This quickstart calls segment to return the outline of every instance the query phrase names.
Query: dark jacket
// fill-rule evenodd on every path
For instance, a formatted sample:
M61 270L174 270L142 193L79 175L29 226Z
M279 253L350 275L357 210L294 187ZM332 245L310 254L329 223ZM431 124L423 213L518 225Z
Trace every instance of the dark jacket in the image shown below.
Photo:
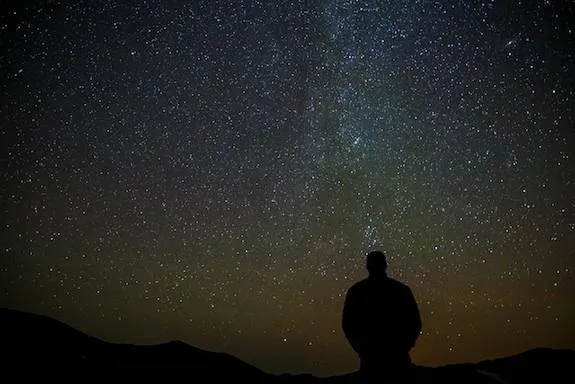
M370 353L374 350L404 353L409 351L414 345L421 331L421 322L420 315L416 301L409 287L384 275L376 277L372 276L357 283L348 290L343 311L342 326L345 334L353 349L360 355Z

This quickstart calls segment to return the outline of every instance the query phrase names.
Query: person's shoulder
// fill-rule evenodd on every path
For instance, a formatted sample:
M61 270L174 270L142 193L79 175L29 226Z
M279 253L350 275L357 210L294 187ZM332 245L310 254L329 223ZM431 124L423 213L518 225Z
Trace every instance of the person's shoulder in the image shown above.
M397 289L409 291L411 290L408 285L395 279L391 278L388 277L388 283L392 285Z
M368 283L368 279L363 279L355 283L349 288L348 292L355 292L360 291L366 288L369 282Z

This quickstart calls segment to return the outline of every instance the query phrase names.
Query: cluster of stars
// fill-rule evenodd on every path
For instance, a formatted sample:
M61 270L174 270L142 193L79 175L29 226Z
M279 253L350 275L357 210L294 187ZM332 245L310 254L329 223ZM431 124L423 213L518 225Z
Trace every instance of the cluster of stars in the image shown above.
M269 372L343 373L357 368L357 359L339 328L345 290L365 275L364 254L377 247L389 253L391 276L410 284L421 307L424 331L413 353L415 363L432 365L479 360L542 346L575 347L574 267L573 154L573 55L572 4L565 2L515 6L491 1L452 3L329 0L321 2L196 1L192 2L154 1L131 5L118 2L60 1L15 2L0 19L1 59L0 110L2 247L0 261L0 305L51 315L83 331L110 341L141 343L178 339L204 349L229 352Z

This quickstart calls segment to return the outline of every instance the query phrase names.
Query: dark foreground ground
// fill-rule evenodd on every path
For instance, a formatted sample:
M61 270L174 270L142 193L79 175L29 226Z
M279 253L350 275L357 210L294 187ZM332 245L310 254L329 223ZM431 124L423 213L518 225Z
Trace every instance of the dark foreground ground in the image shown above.
M49 317L7 309L0 309L0 382L7 383L34 380L65 382L117 382L129 380L129 382L168 382L174 380L189 383L288 383L296 384L311 383L323 384L360 383L357 372L325 378L318 378L311 375L271 375L252 366L231 355L202 350L178 341L155 345L134 345L109 343L89 336L63 323ZM416 366L414 370L416 383L460 383L465 384L488 383L575 383L575 351L541 348L527 351L517 355L474 363L432 367Z

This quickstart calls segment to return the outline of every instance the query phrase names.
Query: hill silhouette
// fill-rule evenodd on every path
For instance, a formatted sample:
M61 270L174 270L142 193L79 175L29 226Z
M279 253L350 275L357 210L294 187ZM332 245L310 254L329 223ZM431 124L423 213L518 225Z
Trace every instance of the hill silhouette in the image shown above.
M125 379L136 380L183 380L194 382L208 382L291 383L295 384L312 383L338 384L359 382L357 372L325 378L318 378L311 375L271 375L229 354L207 351L176 341L155 345L138 345L110 343L87 335L59 321L46 316L9 309L0 309L0 355L3 368L0 380L17 373L19 379L35 376L44 379L93 381ZM517 355L474 363L448 365L441 367L416 366L416 383L560 383L575 382L575 351L544 348L537 348Z

